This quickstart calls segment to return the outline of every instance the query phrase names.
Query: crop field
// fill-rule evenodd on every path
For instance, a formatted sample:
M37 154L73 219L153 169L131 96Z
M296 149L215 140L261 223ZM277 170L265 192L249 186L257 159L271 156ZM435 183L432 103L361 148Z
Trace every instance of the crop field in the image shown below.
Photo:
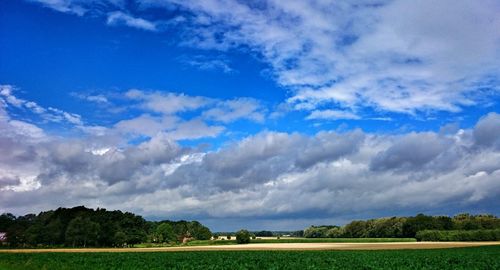
M166 252L156 252L144 253L140 252L128 253L0 253L0 269L54 269L154 269L500 269L500 245L479 247L423 250L388 250L366 251L218 251Z

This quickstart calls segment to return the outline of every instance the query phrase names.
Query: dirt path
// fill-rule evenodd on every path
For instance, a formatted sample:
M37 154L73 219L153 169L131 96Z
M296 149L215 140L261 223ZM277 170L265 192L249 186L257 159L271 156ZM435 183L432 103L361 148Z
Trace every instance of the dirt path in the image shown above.
M161 252L184 251L223 251L246 250L383 250L406 249L433 249L442 248L465 247L469 247L489 245L500 245L500 241L494 242L402 242L380 243L267 243L257 244L235 245L192 246L180 247L144 248L88 248L66 249L0 249L0 253L31 253L54 252Z

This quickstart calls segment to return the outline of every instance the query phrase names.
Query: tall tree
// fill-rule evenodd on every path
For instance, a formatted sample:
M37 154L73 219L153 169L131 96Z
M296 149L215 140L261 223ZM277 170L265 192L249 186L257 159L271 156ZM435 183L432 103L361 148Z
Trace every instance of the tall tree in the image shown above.
M85 247L89 244L93 245L96 243L99 233L99 224L90 220L89 218L85 217L78 216L72 220L68 225L66 232L66 242L71 243L73 247L76 246L81 246Z

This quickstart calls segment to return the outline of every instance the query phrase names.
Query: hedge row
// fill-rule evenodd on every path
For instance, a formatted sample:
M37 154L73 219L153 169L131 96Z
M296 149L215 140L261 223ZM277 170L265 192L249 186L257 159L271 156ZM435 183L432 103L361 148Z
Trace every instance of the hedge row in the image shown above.
M417 241L500 241L500 229L495 229L493 230L451 230L447 231L439 230L426 230L417 232L416 237Z

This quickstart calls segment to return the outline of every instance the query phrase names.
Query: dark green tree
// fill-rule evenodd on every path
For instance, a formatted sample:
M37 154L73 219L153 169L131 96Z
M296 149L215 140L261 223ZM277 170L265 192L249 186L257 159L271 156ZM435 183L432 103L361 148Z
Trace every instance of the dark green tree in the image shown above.
M97 241L99 234L99 224L90 220L90 218L78 216L69 222L68 226L66 230L66 242L71 243L72 246L81 246L85 247L88 245L95 245Z
M243 230L239 230L236 234L236 242L239 244L246 244L250 242L251 236L250 232L247 230L241 229Z
M0 216L0 232L6 232L11 225L15 223L16 218L13 214L9 213L5 213L1 215Z
M156 229L156 235L159 237L158 242L162 242L166 243L170 242L174 242L178 239L177 238L174 232L173 227L171 224L167 223L161 223Z
M344 233L346 237L359 238L363 237L367 237L367 221L357 220L355 220L348 224L344 227Z
M117 247L123 247L126 243L127 237L125 233L121 231L118 231L114 234L113 239L113 245Z

